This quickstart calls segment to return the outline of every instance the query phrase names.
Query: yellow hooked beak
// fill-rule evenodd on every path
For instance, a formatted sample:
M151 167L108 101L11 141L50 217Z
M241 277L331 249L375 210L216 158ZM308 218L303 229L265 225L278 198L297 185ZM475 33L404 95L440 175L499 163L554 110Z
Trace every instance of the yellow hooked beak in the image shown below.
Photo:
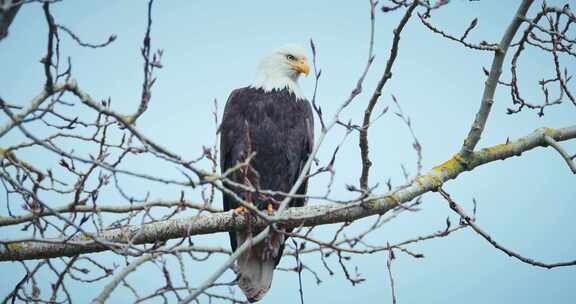
M310 68L305 59L299 59L299 60L293 63L292 64L292 68L296 71L302 73L307 77L310 71Z

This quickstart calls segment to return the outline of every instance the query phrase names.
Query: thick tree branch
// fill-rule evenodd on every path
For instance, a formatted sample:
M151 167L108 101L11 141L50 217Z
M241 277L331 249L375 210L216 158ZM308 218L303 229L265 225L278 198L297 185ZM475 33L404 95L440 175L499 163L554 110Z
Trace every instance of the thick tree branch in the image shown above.
M411 184L381 196L370 197L363 201L346 205L334 204L313 205L285 210L280 217L274 218L276 222L282 222L285 227L314 226L342 222L349 222L372 215L385 213L398 205L411 200L427 192L435 191L447 181L454 179L464 172L493 161L507 159L538 147L548 146L544 136L548 136L558 142L576 138L576 125L559 129L543 128L515 141L483 149L470 155L466 162L458 155L432 169L426 174L415 179ZM246 218L234 216L232 211L196 216L186 219L170 220L137 226L109 230L98 235L99 240L115 242L120 248L129 241L133 244L151 243L194 235L228 231L234 229L240 229L246 225ZM111 250L104 242L93 242L87 236L78 236L67 240L59 239L10 242L0 245L0 261L15 260L23 260L58 257ZM265 227L271 223L260 218L252 217L250 224L256 227Z
M507 52L512 40L526 15L529 8L534 0L523 0L514 18L508 27L501 40L495 53L489 75L486 81L480 108L477 113L468 135L461 149L460 153L465 160L469 157L480 139L494 101L494 95L502 70L502 66Z

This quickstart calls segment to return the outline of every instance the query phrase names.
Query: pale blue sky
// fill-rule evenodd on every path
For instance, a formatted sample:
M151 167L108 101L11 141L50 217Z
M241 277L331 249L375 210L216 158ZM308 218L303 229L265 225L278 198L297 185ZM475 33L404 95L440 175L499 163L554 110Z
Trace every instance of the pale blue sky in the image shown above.
M153 10L152 47L164 49L163 69L159 70L150 107L137 125L143 133L188 158L199 156L202 146L211 145L215 139L212 115L214 98L220 102L220 113L231 90L251 83L260 58L280 45L295 42L307 45L311 37L316 42L322 74L317 101L329 118L349 94L362 70L366 59L369 30L369 1L335 2L294 0L289 2L271 1L229 2L199 1L157 1ZM576 256L573 218L576 200L576 179L554 150L536 149L516 158L489 164L447 183L446 189L470 210L472 197L479 201L478 222L500 242L527 256L548 262L574 260ZM571 303L575 302L576 268L545 270L523 264L494 249L476 234L464 230L444 239L423 243L409 248L425 255L425 259L417 260L398 253L393 268L400 303ZM451 157L460 147L480 102L484 78L481 67L490 67L492 54L469 50L427 31L416 19L412 19L402 35L399 57L391 80L386 86L378 109L391 104L390 94L395 94L410 118L423 147L425 171ZM62 50L73 59L73 73L80 86L97 99L112 98L113 108L120 112L132 112L139 103L142 61L139 52L144 31L146 8L145 1L68 1L51 6L57 22L70 27L85 40L100 42L115 33L119 38L107 48L95 50L78 47L62 33ZM23 8L12 25L9 37L0 43L0 96L11 103L24 104L41 90L43 83L42 65L38 62L45 52L46 24L39 4L31 4ZM346 281L335 259L329 260L336 275L329 277L316 254L304 258L319 273L324 283L317 286L309 272L303 275L306 303L391 302L385 253L367 256L354 256L353 262L367 281L355 287ZM415 172L415 158L409 133L396 116L387 114L375 124L370 134L371 156L374 163L371 183L383 184L390 177L396 186L403 181L400 165L405 164L411 173ZM503 143L507 137L518 138L540 127L560 127L573 125L576 120L576 107L568 103L549 109L542 118L528 111L510 117L504 112L511 104L509 90L500 87L480 147ZM498 41L520 1L456 1L433 16L432 21L459 36L473 18L479 17L479 28L469 37L474 41ZM424 196L423 212L415 214L405 214L370 238L375 243L393 242L442 229L447 215L456 223L457 219L436 193ZM376 59L364 86L365 90L343 114L341 120L359 122L371 92L382 72L391 42L391 32L400 17L399 13L382 14L377 12L375 49ZM537 101L542 99L536 81L551 74L551 57L529 50L521 60L520 73L526 95ZM343 185L357 183L360 161L355 134L338 154L334 195L342 198L349 197ZM293 273L276 272L273 288L262 303L294 303L298 301L297 278ZM165 284L155 266L149 265L128 278L136 286L148 290ZM18 273L0 277L0 294L5 295L24 273L17 263L2 263L1 273ZM133 159L129 162L143 172L178 176L172 165L150 166L146 159ZM77 284L67 286L80 304L93 298L100 290L101 284L82 286ZM189 276L194 281L202 281L218 265L216 261L191 265ZM319 157L327 160L343 133L339 129L329 138ZM39 153L25 155L42 166L51 166L57 158ZM227 235L217 234L202 238L202 242L227 246ZM0 140L0 147L22 141L21 135L15 130ZM150 189L154 197L177 198L171 188ZM143 196L147 190L128 178L125 183L135 195ZM310 194L324 193L325 178L312 181ZM131 299L127 289L119 289L112 295L115 301ZM310 78L301 81L304 92L311 97L314 81ZM561 144L572 153L576 152L576 141ZM112 202L122 203L121 197L110 192L107 197ZM563 63L574 72L576 65L572 59ZM16 233L3 230L2 238L15 237ZM293 261L286 258L282 265L291 266ZM0 207L3 216L6 212L3 202ZM98 254L99 258L108 259L107 254Z

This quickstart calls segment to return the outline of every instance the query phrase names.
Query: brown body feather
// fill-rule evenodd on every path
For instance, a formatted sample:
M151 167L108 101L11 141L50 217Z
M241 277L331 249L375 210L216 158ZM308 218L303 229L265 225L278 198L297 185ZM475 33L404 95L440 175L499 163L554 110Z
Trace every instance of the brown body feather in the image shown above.
M251 153L256 153L249 166L236 171L228 177L232 180L260 189L287 192L292 188L311 152L313 145L313 116L309 102L302 99L298 99L286 89L267 92L261 89L248 87L233 91L227 102L220 131L221 137L221 168L223 172L245 160ZM271 286L274 270L281 258L284 246L284 235L273 230L266 239L243 254L238 261L238 285L251 303L262 298ZM271 196L250 193L236 189L235 191L239 196L263 209L270 203L274 204L285 198L279 195ZM233 251L258 231L230 231L230 244ZM240 206L232 197L224 194L223 200L224 210L230 210ZM305 199L292 199L289 206L303 206ZM297 193L306 194L307 182L304 182Z

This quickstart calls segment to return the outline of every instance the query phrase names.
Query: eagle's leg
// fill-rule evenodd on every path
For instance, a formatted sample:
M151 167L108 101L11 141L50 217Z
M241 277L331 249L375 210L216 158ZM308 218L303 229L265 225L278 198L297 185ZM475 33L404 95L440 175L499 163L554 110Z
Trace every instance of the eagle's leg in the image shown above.
M242 205L234 209L234 213L237 215L240 215L245 213L249 210ZM245 202L249 203L250 205L252 202L252 197L251 193L246 193L245 196Z
M267 202L267 203L265 206L265 210L267 211L268 215L272 215L273 214L275 210L274 205L276 204L273 198L267 195L261 194L259 194L259 200Z
M274 211L274 206L272 202L269 202L266 207L266 209L269 215L272 215L273 214L275 210Z
M238 207L234 209L234 213L235 215L239 215L243 214L249 210L244 207L245 206L242 206Z

